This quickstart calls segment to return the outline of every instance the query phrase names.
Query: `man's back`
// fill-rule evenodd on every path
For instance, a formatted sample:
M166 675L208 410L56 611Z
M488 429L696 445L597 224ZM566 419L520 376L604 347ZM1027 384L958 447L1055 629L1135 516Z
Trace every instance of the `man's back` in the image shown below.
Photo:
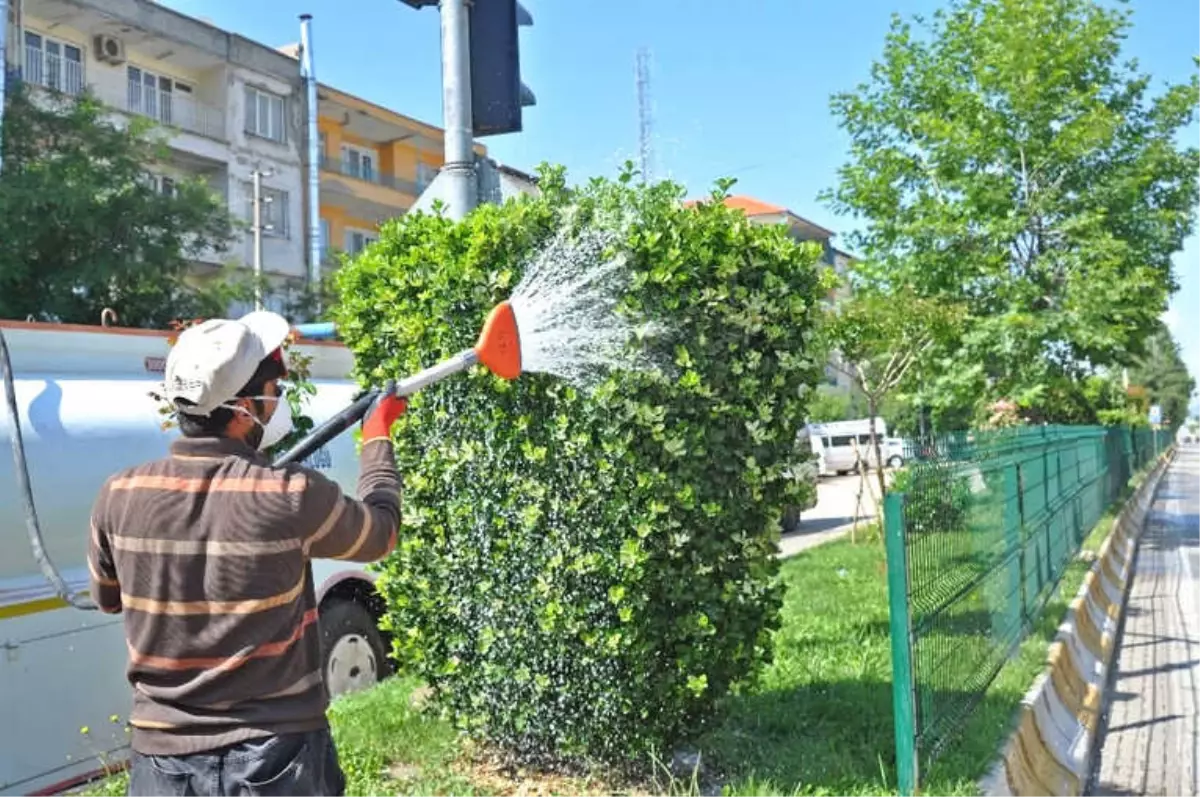
M93 515L92 569L97 601L105 611L124 611L130 662L128 677L134 688L134 749L146 754L179 755L216 748L247 739L324 727L328 699L321 672L316 600L309 559L331 557L368 561L384 557L394 543L399 517L399 488L390 441L376 439L364 447L359 502L344 497L334 483L317 473L300 467L273 469L262 455L238 441L220 438L177 439L169 457L112 476L99 497Z

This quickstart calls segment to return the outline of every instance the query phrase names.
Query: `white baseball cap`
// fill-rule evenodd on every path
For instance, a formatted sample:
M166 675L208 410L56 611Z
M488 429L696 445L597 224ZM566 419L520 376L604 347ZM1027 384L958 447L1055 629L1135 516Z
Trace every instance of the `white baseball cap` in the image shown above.
M164 387L166 398L176 409L189 415L208 416L217 408L235 398L255 374L261 362L282 345L290 331L290 323L280 315L267 311L254 311L237 320L211 319L189 328L180 334L168 356L165 368Z

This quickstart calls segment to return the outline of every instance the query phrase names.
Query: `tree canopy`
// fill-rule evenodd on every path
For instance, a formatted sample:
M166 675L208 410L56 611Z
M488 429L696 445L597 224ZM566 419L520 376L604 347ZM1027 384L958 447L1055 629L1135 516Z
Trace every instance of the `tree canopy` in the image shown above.
M1046 420L1058 420L1051 387L1062 380L1077 384L1098 368L1128 366L1144 353L1176 284L1170 259L1193 229L1200 156L1194 146L1179 147L1175 137L1196 115L1197 78L1151 93L1151 78L1121 60L1120 42L1130 23L1129 14L1083 0L953 0L929 19L894 19L882 55L861 87L835 96L831 106L851 140L850 157L840 170L837 187L825 195L839 212L857 215L863 228L850 238L865 257L864 284L908 288L921 297L964 304L968 314L956 355L917 391L916 400L940 410L986 406L1003 397L1039 410Z
M105 118L111 112L91 96L69 97L39 91L36 96L19 84L9 90L3 130L3 169L0 173L0 317L97 324L103 308L112 308L122 325L164 327L174 319L222 312L231 294L225 289L202 290L184 281L190 259L205 249L224 253L233 235L233 222L221 198L200 179L175 181L174 190L166 193L155 184L151 167L165 160L166 149L149 120L137 116L121 127Z
M1181 424L1186 420L1192 393L1196 386L1194 378L1189 373L1182 359L1179 346L1166 326L1161 325L1147 342L1144 353L1128 371L1130 383L1145 390L1149 403L1161 406L1164 423L1168 425Z

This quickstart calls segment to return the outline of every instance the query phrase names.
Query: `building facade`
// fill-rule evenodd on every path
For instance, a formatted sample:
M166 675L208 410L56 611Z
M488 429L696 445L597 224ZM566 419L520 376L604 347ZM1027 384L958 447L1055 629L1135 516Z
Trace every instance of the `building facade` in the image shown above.
M378 237L379 227L385 222L406 212L435 177L443 164L444 139L442 130L322 84L318 89L319 168L321 241L327 265L331 264L330 254L339 250L354 256Z
M226 204L233 218L245 222L228 251L200 253L193 266L196 279L205 279L229 262L252 269L256 255L250 226L253 214L253 174L262 173L262 272L273 286L264 303L278 310L306 280L303 202L303 95L295 60L280 52L146 0L9 0L12 9L6 53L9 70L28 86L76 95L86 87L112 110L116 124L135 115L152 119L169 137L169 159L154 166L156 186L168 193L179 178L202 177Z
M320 237L324 273L336 268L338 251L354 256L379 237L379 228L388 220L405 214L437 175L444 162L444 130L321 83L317 88L317 106ZM298 45L289 45L279 50L294 60L298 57ZM485 155L487 149L476 143L476 154Z
M202 177L241 225L229 250L200 252L193 263L192 279L214 278L227 265L244 268L249 277L257 256L269 285L263 304L279 312L293 311L314 272L308 265L310 169L317 170L321 273L327 276L339 263L339 251L354 255L378 238L380 225L408 211L438 174L444 162L443 130L323 84L318 84L316 108L308 109L297 44L271 48L147 0L8 0L10 9L6 53L8 72L35 89L78 95L86 88L111 109L115 124L136 116L153 119L168 136L170 156L165 162L150 165L158 189L169 193L180 179ZM489 161L485 146L475 143L476 160L492 163L503 196L537 191L533 176ZM253 232L255 172L260 175L261 243L257 248ZM308 133L311 114L315 114L318 133L316 164L310 164ZM228 312L237 315L253 308L250 302L237 302Z

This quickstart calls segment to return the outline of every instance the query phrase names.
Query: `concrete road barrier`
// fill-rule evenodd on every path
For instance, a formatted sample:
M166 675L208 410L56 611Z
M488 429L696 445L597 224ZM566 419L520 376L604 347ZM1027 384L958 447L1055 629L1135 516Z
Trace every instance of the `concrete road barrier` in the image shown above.
M1023 700L1017 727L1005 746L999 761L981 785L984 793L993 796L1080 795L1087 784L1120 622L1129 590L1137 544L1154 499L1156 488L1175 450L1170 449L1161 456L1153 469L1122 509L1069 608L1048 652L1047 666Z

